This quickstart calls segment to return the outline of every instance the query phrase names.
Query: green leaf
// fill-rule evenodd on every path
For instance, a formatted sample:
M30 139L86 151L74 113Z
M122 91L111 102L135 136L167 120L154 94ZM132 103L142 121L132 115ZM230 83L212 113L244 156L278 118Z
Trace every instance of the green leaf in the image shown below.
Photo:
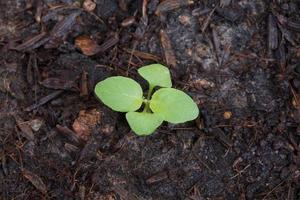
M150 102L150 107L153 112L161 114L164 118L164 120L173 123L181 123L195 119L198 115L199 114L199 110L196 104L190 96L189 96L185 93L179 90L172 88L163 88L161 89L160 89L154 93Z
M163 120L161 115L155 113L135 112L129 112L126 114L126 118L132 130L138 135L150 135L162 124Z
M140 108L142 104L143 100L143 92L141 86L135 81L129 78L124 77L120 76L113 76L115 77L110 77L98 83L95 87L95 93L105 105L116 111L123 112L134 111Z
M170 72L168 68L160 64L152 64L140 68L139 67L138 72L145 80L149 81L148 82L151 86L170 87L172 86L171 78L170 76Z

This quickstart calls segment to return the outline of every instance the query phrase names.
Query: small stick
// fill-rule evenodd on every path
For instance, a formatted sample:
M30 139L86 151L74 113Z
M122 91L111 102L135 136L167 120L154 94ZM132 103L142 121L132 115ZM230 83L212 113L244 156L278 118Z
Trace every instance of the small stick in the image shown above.
M204 33L207 27L208 26L212 16L214 12L217 7L216 5L209 14L209 15L206 19L201 29L202 33Z

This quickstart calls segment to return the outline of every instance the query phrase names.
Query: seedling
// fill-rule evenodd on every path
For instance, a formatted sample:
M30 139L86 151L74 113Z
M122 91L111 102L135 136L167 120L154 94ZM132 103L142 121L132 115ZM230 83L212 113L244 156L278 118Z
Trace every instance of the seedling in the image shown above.
M126 112L126 118L132 130L138 135L150 135L165 121L176 124L181 123L195 119L199 115L199 110L196 104L192 99L192 98L182 91L172 88L172 84L169 69L161 64L151 64L138 69L138 73L149 83L149 89L146 98L143 95L142 87L134 80L126 77L118 76L110 77L98 83L95 88L95 93L105 105L118 112ZM138 111L142 106L144 104L143 111ZM153 93L154 88L158 87L160 88Z

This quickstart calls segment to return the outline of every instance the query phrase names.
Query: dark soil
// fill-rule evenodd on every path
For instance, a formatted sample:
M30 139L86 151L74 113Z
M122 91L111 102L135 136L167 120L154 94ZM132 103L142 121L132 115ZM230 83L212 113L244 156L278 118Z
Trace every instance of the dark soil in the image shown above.
M300 198L300 0L206 0L202 1L180 0L94 0L96 8L92 1L58 0L0 0L0 195L0 199L102 199L157 200L161 199L182 200L223 199L230 200L243 199L296 200ZM111 111L94 97L93 88L96 83L111 75L122 75L137 79L146 89L146 84L137 74L138 67L157 62L164 64L171 69L174 86L187 92L197 102L202 114L195 121L177 125L164 123L152 136L140 137L131 132L123 114Z

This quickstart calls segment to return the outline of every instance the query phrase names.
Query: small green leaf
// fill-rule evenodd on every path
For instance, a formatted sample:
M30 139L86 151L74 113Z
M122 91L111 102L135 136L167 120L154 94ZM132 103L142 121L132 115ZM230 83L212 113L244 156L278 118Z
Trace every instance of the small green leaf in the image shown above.
M143 100L143 92L141 86L135 81L129 78L124 77L120 76L116 76L114 77L110 77L98 83L95 87L95 93L105 105L116 111L123 112L134 111L140 108L142 104Z
M168 68L160 64L152 64L140 68L138 69L138 73L146 80L147 80L150 85L154 86L167 87L171 87L172 85L170 74L170 72Z
M163 121L162 117L158 114L154 113L136 112L129 112L126 114L126 118L132 130L138 135L149 135L153 133L162 123Z
M160 89L154 93L150 102L150 107L153 112L161 114L164 118L164 120L173 123L181 123L195 119L198 115L199 114L199 110L196 104L190 96L189 96L185 93L179 90L172 88L163 88L161 89Z

